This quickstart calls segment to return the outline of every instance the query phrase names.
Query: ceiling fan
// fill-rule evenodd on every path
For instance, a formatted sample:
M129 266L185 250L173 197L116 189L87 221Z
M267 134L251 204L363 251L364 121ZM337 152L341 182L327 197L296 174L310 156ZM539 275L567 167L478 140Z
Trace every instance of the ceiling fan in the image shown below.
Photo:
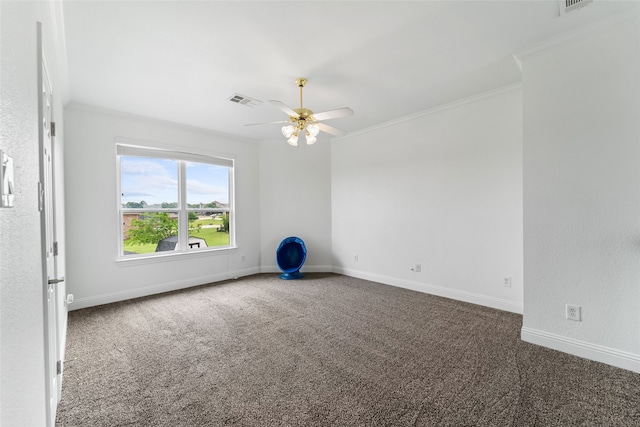
M307 144L310 145L316 142L318 133L322 131L337 136L344 136L346 132L323 123L321 121L354 115L353 109L347 107L316 113L309 109L303 107L303 89L307 83L307 78L299 78L295 81L300 90L300 108L292 108L280 101L274 100L269 100L268 102L283 111L289 116L289 120L279 121L268 123L262 123L247 125L246 126L281 123L291 123L282 127L282 132L290 145L294 146L298 146L298 137L301 131L305 134Z

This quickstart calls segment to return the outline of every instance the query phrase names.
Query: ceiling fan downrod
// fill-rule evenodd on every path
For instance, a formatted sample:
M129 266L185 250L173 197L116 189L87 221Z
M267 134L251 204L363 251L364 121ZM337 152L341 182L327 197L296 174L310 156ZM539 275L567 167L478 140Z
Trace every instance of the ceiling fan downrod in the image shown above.
M303 107L303 89L307 83L307 79L302 77L295 80L296 84L300 89L300 107L293 110L298 114L298 117L291 117L291 121L296 121L300 119L304 121L308 120L314 112L310 110Z
M303 89L307 83L308 82L306 78L302 78L302 77L295 80L296 84L300 89L300 109L304 108L303 107Z

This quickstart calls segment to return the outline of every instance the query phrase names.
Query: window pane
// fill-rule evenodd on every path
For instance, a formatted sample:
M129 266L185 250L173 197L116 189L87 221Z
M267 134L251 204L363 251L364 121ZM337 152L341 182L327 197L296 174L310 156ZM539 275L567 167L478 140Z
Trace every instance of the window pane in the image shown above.
M186 195L189 219L189 237L191 249L205 245L211 247L228 246L230 242L229 235L229 167L205 163L187 162L186 167Z
M178 250L179 249L178 238L178 212L125 212L122 214L123 228L123 251L125 256L128 255Z
M233 167L233 160L186 153L152 149L126 145L118 145L117 151L120 169L120 217L122 225L122 255L145 254L149 255L160 252L178 252L229 247L234 234L230 232L230 218L234 218L230 210L233 196L230 192Z
M205 247L212 247L227 246L230 244L229 233L229 212L214 212L206 210L200 211L188 211L189 221L189 249L195 249Z
M229 198L229 168L217 165L204 163L187 162L186 167L186 177L187 203L189 208L228 208Z
M121 206L125 208L170 208L174 209L178 207L178 165L176 160L127 156L121 156Z

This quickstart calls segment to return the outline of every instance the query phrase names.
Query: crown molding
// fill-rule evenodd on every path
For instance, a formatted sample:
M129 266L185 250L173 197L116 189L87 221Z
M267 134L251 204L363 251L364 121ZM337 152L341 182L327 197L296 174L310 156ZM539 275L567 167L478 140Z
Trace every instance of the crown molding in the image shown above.
M235 135L204 128L167 120L154 118L140 115L87 104L72 101L64 106L65 110L91 113L129 120L146 122L152 125L163 126L169 127L180 130L216 136L217 137L245 143L258 144L260 140Z
M635 8L600 19L553 37L543 40L528 47L519 50L513 53L514 58L521 68L522 61L534 57L539 54L566 46L568 44L581 40L586 37L600 34L619 29L627 25L633 25L638 26L640 19L640 6Z
M332 141L336 141L350 138L350 137L362 135L377 131L381 129L393 126L444 111L450 109L508 92L522 89L522 84L518 82L480 93L444 104L438 106L430 109L385 122L366 128L357 131L351 132L342 137L332 138Z

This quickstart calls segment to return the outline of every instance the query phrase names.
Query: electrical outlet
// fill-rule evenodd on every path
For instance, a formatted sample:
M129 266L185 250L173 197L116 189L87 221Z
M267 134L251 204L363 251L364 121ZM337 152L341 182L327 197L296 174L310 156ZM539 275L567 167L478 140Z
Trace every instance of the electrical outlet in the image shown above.
M357 262L359 261L359 257L358 254L355 254L354 257L354 261Z
M581 321L581 307L576 305L566 304L566 318L569 320L577 321Z
M503 282L503 286L506 287L511 287L512 283L512 278L510 277L504 277Z
M415 265L412 269L411 267L411 271L417 272L421 272L421 264L415 264Z
M245 262L245 256L243 253L241 256L241 262Z

